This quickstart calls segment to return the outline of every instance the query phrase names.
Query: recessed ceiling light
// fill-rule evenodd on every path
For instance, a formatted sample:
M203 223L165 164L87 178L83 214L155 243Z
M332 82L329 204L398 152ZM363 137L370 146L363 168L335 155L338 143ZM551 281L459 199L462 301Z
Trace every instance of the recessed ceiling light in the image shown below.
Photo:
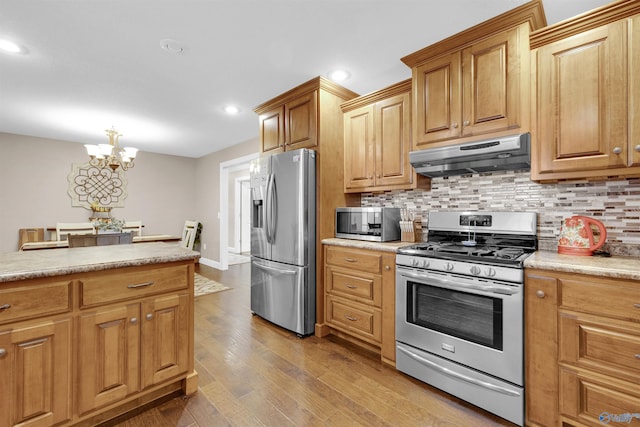
M349 72L345 70L339 69L338 69L329 73L329 78L334 81L339 82L347 80L350 76Z
M12 53L20 53L22 50L20 46L15 43L8 40L2 39L0 39L0 50Z
M160 45L162 49L170 53L175 54L181 54L185 52L186 48L182 43L176 40L167 38L160 41Z
M229 114L234 115L232 114L237 114L241 111L240 110L237 106L229 105L224 107L224 111Z

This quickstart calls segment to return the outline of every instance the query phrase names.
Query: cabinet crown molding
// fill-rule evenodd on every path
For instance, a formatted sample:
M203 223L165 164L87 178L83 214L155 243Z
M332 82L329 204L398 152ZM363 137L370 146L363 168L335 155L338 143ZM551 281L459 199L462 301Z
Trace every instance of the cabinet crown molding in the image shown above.
M591 29L617 21L640 13L640 2L636 0L620 0L615 2L587 12L546 27L536 30L530 34L530 48L534 49L545 45Z
M460 49L477 42L484 37L515 27L524 23L528 23L531 31L544 27L547 25L543 7L541 0L534 0L513 9L445 39L404 57L400 60L409 67L412 68L432 58Z
M410 78L380 90L363 95L340 104L342 111L345 112L388 98L395 95L410 92L412 87L412 79Z
M318 76L268 101L254 108L254 113L261 114L263 113L297 98L302 95L316 90L321 89L345 100L351 99L359 96L357 93L345 88L326 78L321 76Z

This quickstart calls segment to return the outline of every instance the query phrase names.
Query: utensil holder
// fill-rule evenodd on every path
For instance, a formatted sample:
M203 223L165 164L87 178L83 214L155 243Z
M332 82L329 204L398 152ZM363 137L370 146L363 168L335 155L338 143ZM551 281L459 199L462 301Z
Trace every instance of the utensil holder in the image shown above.
M417 220L410 221L400 221L401 237L401 242L417 242L421 241L421 221Z

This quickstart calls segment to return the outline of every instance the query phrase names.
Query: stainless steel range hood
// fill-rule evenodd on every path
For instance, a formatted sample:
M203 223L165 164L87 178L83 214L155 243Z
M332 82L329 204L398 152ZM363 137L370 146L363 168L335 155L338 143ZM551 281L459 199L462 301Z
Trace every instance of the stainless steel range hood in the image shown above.
M439 177L506 170L530 170L530 133L525 133L506 137L491 139L436 148L425 149L418 151L410 152L410 161L417 173L430 177Z

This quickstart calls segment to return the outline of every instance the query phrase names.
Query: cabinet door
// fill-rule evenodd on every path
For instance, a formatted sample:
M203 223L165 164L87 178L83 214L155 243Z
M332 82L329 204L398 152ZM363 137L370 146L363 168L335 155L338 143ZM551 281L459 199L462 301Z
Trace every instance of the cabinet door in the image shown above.
M637 15L630 19L631 32L629 58L630 63L629 66L629 97L630 101L629 106L629 122L630 130L629 134L630 150L630 165L635 166L640 166L640 80L636 77L640 75L640 15Z
M440 141L459 137L461 133L462 102L461 97L461 65L460 52L456 52L414 68L413 72L414 90L414 105L415 109L413 130L416 147Z
M409 154L411 147L410 119L411 115L410 106L410 93L405 93L376 103L374 112L375 134L375 186L381 186L411 184L412 178L412 170L409 161Z
M345 175L344 179L345 185L345 191L352 190L362 191L363 188L374 186L374 175L375 165L374 161L375 151L373 108L372 106L366 106L348 112L344 114L344 124L345 134L344 138L345 154Z
M313 91L285 104L284 110L285 112L285 150L291 150L305 148L312 148L317 146L317 126L318 120L317 91Z
M143 389L188 371L189 367L188 359L189 353L189 294L180 294L147 300L142 303L142 318L141 380Z
M134 304L106 308L81 314L79 321L79 340L78 373L79 377L78 410L80 414L84 413L120 400L139 390L139 364L140 356L139 349L140 343L139 304Z
M259 126L261 146L261 152L280 152L284 150L284 142L285 138L284 129L284 110L281 106L259 115Z
M552 277L548 277L527 273L525 285L525 381L527 389L526 398L526 413L527 425L553 426L558 424L558 406L557 402L558 390L557 346L558 342L557 320L558 290L557 280Z
M573 171L605 170L611 167L624 167L627 163L627 98L626 23L622 21L597 28L539 48L538 55L537 89L538 93L537 121L540 161L538 167L540 173Z
M29 326L22 326L0 333L0 370L2 377L0 384L0 426L41 426L58 424L71 418L71 318L52 321L45 321Z
M514 28L481 41L462 51L463 83L463 98L462 131L463 136L500 131L519 127L521 115L520 108L520 82L521 53L518 45L519 39L519 28Z

